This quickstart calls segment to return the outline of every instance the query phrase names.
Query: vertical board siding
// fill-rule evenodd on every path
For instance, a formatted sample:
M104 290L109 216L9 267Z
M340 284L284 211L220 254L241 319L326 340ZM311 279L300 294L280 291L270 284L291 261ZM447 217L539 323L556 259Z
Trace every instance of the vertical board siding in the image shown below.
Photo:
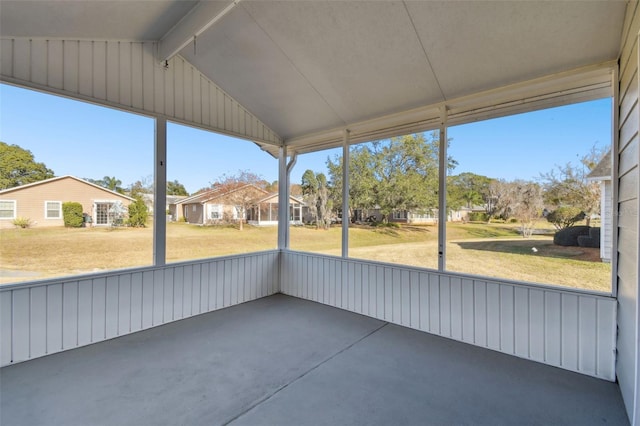
M639 217L640 207L639 179L640 173L639 139L640 125L639 87L640 15L640 5L636 2L629 2L627 8L621 44L621 52L619 60L619 96L617 100L618 118L617 128L618 134L617 154L618 166L617 175L618 195L617 206L614 204L614 215L617 219L617 243L612 258L617 275L617 291L618 301L617 312L612 313L604 306L598 303L596 310L598 316L617 316L618 330L616 345L617 354L615 370L618 378L620 389L631 424L637 424L639 420L640 406L640 398L638 387L640 376L638 360L638 337L639 333L638 314L640 296L638 286L638 264L640 257L639 239L640 227ZM608 355L604 347L593 355L598 358ZM598 341L606 340L610 337L600 331L597 336Z
M144 113L159 114L178 121L251 140L277 144L282 142L278 136L182 57L178 55L169 60L166 66L157 62L154 53L157 47L155 42L57 40L9 37L0 39L0 74L2 79L29 87L48 90L71 97Z
M288 251L282 253L281 289L283 293L342 308L386 321L438 335L608 380L615 380L615 355L616 301L610 297L489 280L466 278L456 275L426 271L408 267L376 264L372 262ZM319 288L329 288L329 297L307 289L311 282ZM316 273L315 264L324 266L323 272Z
M11 364L105 340L203 313L273 294L279 290L275 284L278 276L278 251L272 251L163 267L131 272L118 272L75 281L53 281L41 284L16 285L0 290L0 366ZM236 297L233 302L228 297L232 292Z

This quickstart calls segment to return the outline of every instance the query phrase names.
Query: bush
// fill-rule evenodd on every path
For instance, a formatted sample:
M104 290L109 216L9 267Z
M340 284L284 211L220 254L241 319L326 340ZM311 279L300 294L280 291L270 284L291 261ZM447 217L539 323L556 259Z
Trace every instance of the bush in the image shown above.
M572 226L572 227L568 227L557 232L554 236L553 240L554 244L562 246L578 246L578 236L585 236L589 237L590 226Z
M12 221L13 225L22 229L29 228L32 224L31 220L28 218L22 217L18 217Z
M136 198L136 200L128 206L128 225L132 227L145 227L148 215L148 210L142 198Z
M549 213L546 217L547 221L553 224L557 228L555 229L561 230L573 226L577 222L581 221L585 218L585 214L580 208L576 207L570 207L560 207L553 211Z
M600 227L593 227L589 229L589 236L583 235L578 236L577 241L579 246L581 247L600 248Z
M468 220L474 222L487 222L489 218L486 212L471 212L470 214L469 212Z
M64 202L62 206L63 214L63 218L65 227L82 227L84 222L83 213L83 208L81 204L77 202Z

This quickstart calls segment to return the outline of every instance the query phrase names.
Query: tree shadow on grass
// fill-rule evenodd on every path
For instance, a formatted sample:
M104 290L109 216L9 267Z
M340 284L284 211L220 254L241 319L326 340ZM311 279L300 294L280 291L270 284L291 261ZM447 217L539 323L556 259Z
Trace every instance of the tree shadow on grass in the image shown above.
M466 250L473 250L488 251L533 256L537 256L597 262L601 262L600 255L600 250L596 248L568 247L555 245L552 241L530 239L517 240L504 240L472 241L458 241L453 243Z

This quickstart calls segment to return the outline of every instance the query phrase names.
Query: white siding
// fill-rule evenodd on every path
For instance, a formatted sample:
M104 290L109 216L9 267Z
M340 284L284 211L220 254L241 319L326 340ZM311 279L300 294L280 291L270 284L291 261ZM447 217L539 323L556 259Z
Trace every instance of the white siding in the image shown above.
M458 275L426 271L415 268L296 252L283 252L282 293L311 300L434 334L608 380L615 380L614 365L615 361L616 303L614 298L567 290L528 286L505 282L466 278Z
M273 294L278 291L278 252L272 251L179 264L155 268L147 268L89 276L79 279L49 281L38 284L10 285L0 288L0 366L19 362L101 341ZM223 296L227 294L234 294L233 299Z
M600 255L603 260L611 261L612 257L611 256L613 240L612 239L613 225L612 221L613 209L613 189L611 181L608 180L601 183L601 203L602 207L601 222L601 234Z
M640 119L640 111L638 103L638 54L640 47L638 40L638 32L640 28L640 12L637 2L630 2L627 7L627 11L622 39L620 61L618 161L618 247L617 260L618 330L617 349L618 353L616 369L622 395L632 425L640 423L638 385L639 376L638 365L638 341L639 337L638 314L639 233L639 205L638 170L640 162L638 144L638 135Z
M251 140L277 144L281 142L278 136L181 56L174 56L166 66L157 62L154 56L157 46L155 42L53 40L30 38L1 38L0 43L0 76L3 81L109 106L141 113L165 115L167 119Z

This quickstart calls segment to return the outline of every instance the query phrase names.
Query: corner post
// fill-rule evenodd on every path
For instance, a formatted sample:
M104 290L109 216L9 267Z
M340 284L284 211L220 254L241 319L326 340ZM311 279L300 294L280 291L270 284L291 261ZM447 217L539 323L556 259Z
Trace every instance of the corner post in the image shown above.
M155 192L154 196L153 247L153 264L158 267L166 264L166 219L165 215L166 205L166 167L167 135L166 118L161 116L155 118L154 157L154 184Z
M286 146L279 146L279 169L278 192L278 250L289 249L288 239L289 227L289 202L289 177L287 171L287 150Z

